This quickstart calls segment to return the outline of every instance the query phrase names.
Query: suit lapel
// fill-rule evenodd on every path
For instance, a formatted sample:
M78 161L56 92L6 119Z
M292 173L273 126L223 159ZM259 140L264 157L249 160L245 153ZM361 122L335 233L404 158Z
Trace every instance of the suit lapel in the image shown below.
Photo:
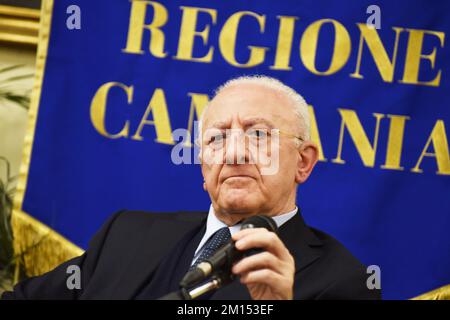
M205 221L207 215L199 215L196 217L188 217L176 216L174 215L174 219L164 219L156 218L148 231L144 233L134 256L134 257L122 274L118 283L112 295L112 299L132 299L140 288L152 274L165 254L172 251L175 245L188 233L200 227Z

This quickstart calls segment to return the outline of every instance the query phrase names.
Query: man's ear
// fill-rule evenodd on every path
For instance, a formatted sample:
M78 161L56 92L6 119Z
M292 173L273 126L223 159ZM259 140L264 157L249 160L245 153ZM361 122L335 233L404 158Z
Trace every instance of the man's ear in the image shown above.
M207 188L205 180L203 183L203 187L204 191L207 191Z
M299 158L297 164L297 169L295 179L296 177L296 183L301 184L305 182L308 178L312 171L318 160L318 150L317 145L310 141L305 141L298 150L299 154Z

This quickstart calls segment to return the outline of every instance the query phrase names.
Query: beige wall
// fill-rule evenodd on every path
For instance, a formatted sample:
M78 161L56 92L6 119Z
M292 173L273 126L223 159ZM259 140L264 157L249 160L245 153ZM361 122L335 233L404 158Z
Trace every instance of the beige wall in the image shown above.
M1 100L0 101L0 156L6 157L10 162L12 171L12 175L16 175L19 170L22 154L22 149L23 141L27 125L27 111L19 105ZM24 65L20 70L16 70L7 73L7 77L25 74L34 74L35 66L35 56L36 52L34 47L28 46L15 46L0 42L0 69L6 66L19 64ZM15 82L12 88L15 92L30 92L33 84L33 76L29 79L23 80ZM0 180L5 181L6 168L3 162L0 162ZM0 79L4 79L6 75L0 75Z

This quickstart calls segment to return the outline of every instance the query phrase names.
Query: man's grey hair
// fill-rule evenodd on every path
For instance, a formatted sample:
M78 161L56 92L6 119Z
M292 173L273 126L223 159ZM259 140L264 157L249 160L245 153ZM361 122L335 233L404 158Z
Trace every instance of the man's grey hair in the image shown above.
M242 76L229 80L215 90L213 98L220 94L224 90L230 87L243 84L251 84L260 85L274 90L281 93L291 101L293 110L298 118L298 130L294 134L301 137L305 141L310 139L310 118L307 104L302 96L293 89L275 78L261 75L253 75L251 76ZM199 134L201 136L204 117L211 103L208 103L204 109L198 123L198 130ZM201 141L197 142L201 145Z

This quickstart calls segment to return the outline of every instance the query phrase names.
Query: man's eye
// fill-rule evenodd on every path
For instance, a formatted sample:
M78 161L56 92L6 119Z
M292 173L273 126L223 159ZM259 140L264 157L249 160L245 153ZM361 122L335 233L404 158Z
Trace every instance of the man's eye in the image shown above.
M268 133L267 134L267 130L263 129L253 129L248 131L248 135L253 138L263 139L267 137Z
M216 144L218 143L222 143L224 139L224 134L217 134L215 135L210 138L208 143L212 143Z

